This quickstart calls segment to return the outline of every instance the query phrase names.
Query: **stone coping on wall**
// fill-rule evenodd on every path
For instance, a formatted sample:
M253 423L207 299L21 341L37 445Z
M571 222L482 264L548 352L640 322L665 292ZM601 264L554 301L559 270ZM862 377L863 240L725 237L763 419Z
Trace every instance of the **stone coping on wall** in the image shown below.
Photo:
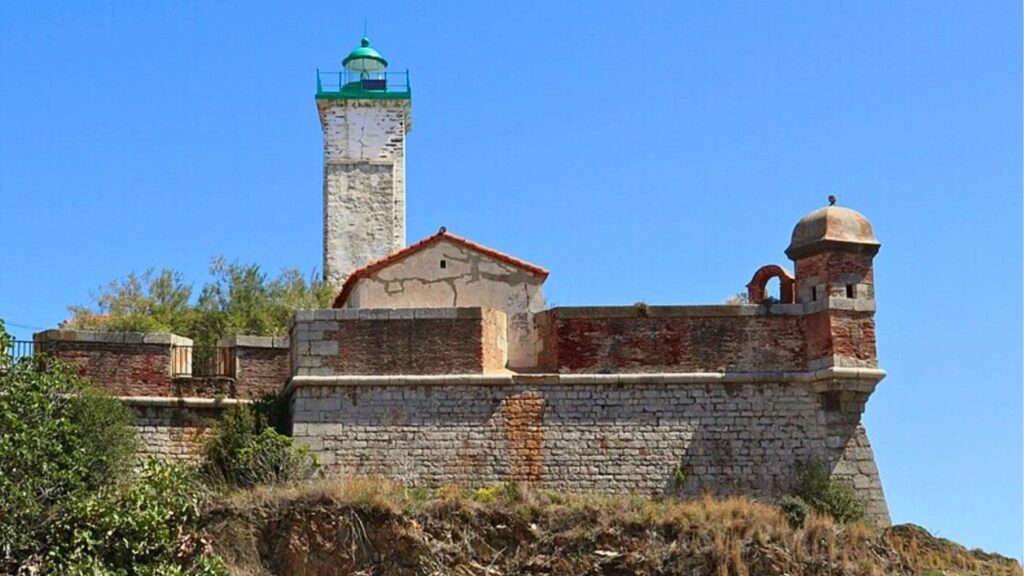
M680 306L672 305L587 306L579 307L556 307L547 309L537 314L556 313L560 319L609 319L652 318L687 318L766 316L787 316L802 315L828 309L874 312L876 308L873 300L853 299L827 297L814 302L788 304L784 303L762 304L684 305Z
M871 393L886 374L885 370L874 368L827 367L817 370L793 372L649 373L623 374L474 374L450 375L407 375L387 376L365 375L321 376L292 376L283 393L288 396L295 388L309 387L337 387L374 385L379 386L429 386L502 385L589 385L664 384L732 384L755 383L789 383L810 385L817 391L844 390Z
M263 336L241 335L237 335L220 338L217 342L218 347L260 348L288 349L290 346L290 340L288 336Z
M292 317L292 325L317 321L362 320L400 320L423 319L437 320L442 319L482 319L487 309L479 307L452 307L448 308L378 308L297 310Z
M641 318L722 317L800 315L804 313L802 304L738 305L715 305L659 306L638 304L626 306L595 306L573 307L556 307L545 310L541 313L557 313L558 317L564 319L590 319Z
M133 406L156 407L175 407L199 409L218 409L241 404L249 404L253 401L245 399L224 398L178 397L121 396L117 398Z
M51 329L36 333L32 336L35 342L72 342L118 344L146 344L184 346L190 346L194 343L191 339L170 333L116 332Z

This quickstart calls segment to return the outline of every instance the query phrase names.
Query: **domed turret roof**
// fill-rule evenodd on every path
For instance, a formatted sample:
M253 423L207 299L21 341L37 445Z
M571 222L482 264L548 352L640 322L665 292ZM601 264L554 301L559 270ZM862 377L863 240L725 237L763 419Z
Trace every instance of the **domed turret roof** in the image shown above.
M370 41L366 36L361 39L360 47L355 48L342 62L344 68L358 72L374 72L384 70L388 65L387 60L376 50L370 47Z
M865 216L854 210L832 204L830 206L816 210L800 220L793 230L791 242L786 251L787 256L794 259L829 250L858 252L874 255L881 246L875 237L870 223Z

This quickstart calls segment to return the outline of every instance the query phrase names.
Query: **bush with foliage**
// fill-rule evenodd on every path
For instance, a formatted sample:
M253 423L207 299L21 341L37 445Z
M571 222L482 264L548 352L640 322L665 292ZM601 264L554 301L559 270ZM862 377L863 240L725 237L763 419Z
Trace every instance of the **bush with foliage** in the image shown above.
M212 576L227 573L224 564L209 552L209 545L191 532L198 520L204 491L194 469L150 459L132 481L103 486L100 490L69 501L59 508L58 514L49 531L45 566L50 572L58 574L109 574L126 575L142 574Z
M202 471L210 483L238 487L250 487L258 485L272 485L286 482L307 480L319 475L319 465L306 446L294 446L291 438L275 430L266 410L270 403L253 406L239 405L227 409L220 419L213 424L203 446L204 456Z
M828 466L820 460L812 459L801 465L798 475L795 494L818 513L829 515L837 521L845 523L860 520L864 515L864 504L859 500L853 487L848 481L832 478Z
M811 512L811 508L803 499L798 496L784 496L779 500L778 504L792 526L796 528L803 526Z
M217 560L202 554L190 532L200 492L193 492L194 483L184 481L185 472L178 467L149 465L139 478L134 470L136 443L132 412L122 402L99 391L65 365L48 359L13 359L9 354L10 339L0 322L0 574L40 573L44 574L121 575L152 574L209 576L219 574Z
M0 519L0 566L37 553L52 507L70 497L93 491L128 472L136 446L132 412L119 401L98 391L64 365L50 362L45 371L39 371L32 359L15 360L5 356L0 373ZM7 338L0 322L0 334Z
M193 285L186 283L181 272L165 269L156 272L152 268L141 274L131 273L121 279L112 281L95 299L95 307L73 306L68 309L73 314L68 326L78 329L116 331L171 332L191 338L201 347L212 347L220 337L239 334L262 335L283 334L294 309L330 307L334 289L314 275L307 281L297 269L286 269L272 279L255 264L228 263L222 258L215 258L209 270L212 279L204 285L194 300Z

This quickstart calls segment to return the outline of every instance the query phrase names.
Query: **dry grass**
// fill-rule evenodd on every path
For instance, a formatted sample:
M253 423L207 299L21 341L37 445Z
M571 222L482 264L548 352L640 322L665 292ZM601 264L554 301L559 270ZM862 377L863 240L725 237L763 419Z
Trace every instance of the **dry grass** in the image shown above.
M432 490L409 488L380 477L357 477L282 488L263 488L229 494L209 511L208 531L220 550L236 565L238 574L481 574L695 574L712 576L811 575L881 576L891 574L980 574L1022 576L1018 564L934 538L920 528L903 526L883 532L862 523L841 525L824 516L811 516L803 526L795 529L777 507L747 498L704 499L686 501L592 494L572 495L512 485L468 489L451 485Z

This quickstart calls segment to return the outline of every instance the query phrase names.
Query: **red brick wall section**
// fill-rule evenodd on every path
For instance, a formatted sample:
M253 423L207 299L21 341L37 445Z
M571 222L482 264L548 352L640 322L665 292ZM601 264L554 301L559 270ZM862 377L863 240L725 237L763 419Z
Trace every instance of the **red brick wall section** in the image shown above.
M836 283L841 282L843 276L854 275L860 277L860 283L873 284L873 256L842 252L830 252L815 255L800 259L796 261L796 274L798 283L802 280L815 277L822 283Z
M170 369L170 346L162 344L118 343L62 341L49 341L41 345L42 350L59 360L77 366L79 374L110 393L119 396L173 396Z
M525 391L507 397L502 404L502 417L506 441L509 454L509 476L513 481L539 482L543 476L544 458L543 453L544 427L543 423L544 413L544 396L538 391Z
M718 306L714 307L692 307L691 311L660 310L656 306L630 315L627 308L594 309L593 313L573 311L563 314L558 308L548 312L549 317L540 321L554 323L554 334L548 333L544 343L545 354L557 357L554 367L560 372L568 373L763 371L799 370L803 368L805 355L802 317L793 313L776 315L754 314L749 307Z
M811 360L833 355L831 324L831 320L828 311L817 313L805 317L804 322L806 333L807 359Z
M324 332L325 342L337 341L338 353L326 356L323 363L338 375L459 374L478 374L484 372L483 336L482 319L476 318L365 319L342 320L335 323L335 328Z
M235 392L238 398L252 399L257 398L269 393L277 393L282 389L290 374L290 349L283 347L236 347L237 369L235 388Z
M875 326L872 314L861 312L837 310L831 310L832 353L837 356L854 359L873 365L877 365L877 358Z

